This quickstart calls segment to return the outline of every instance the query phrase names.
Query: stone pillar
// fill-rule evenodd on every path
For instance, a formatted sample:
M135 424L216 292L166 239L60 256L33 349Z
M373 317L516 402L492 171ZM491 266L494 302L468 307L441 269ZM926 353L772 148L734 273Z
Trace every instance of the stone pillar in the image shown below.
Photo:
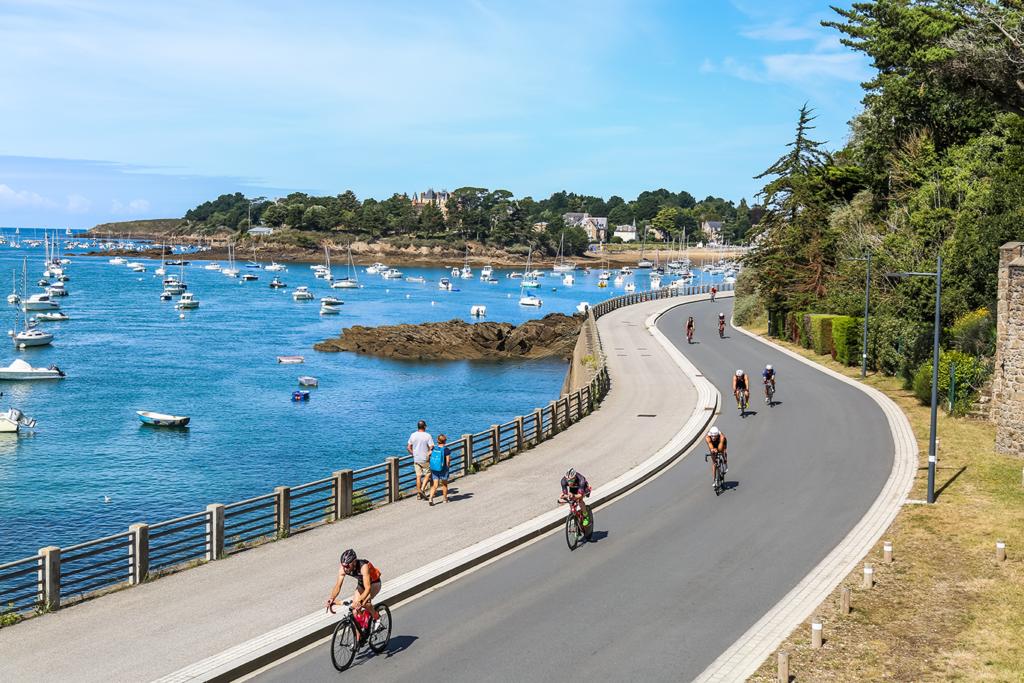
M993 389L992 412L996 427L996 450L1002 453L1024 457L1024 255L1024 242L1010 242L1001 246L998 277L997 322L997 338Z
M209 543L207 555L207 560L212 561L220 559L224 557L224 516L225 510L223 504L209 504L206 508L209 514L210 533L209 534Z
M335 520L346 518L352 515L352 497L353 473L351 469L344 469L333 473L335 489L335 499L334 503L335 511Z
M136 585L143 582L146 578L148 574L149 560L149 525L144 523L130 525L129 531L133 533L132 546L131 584Z

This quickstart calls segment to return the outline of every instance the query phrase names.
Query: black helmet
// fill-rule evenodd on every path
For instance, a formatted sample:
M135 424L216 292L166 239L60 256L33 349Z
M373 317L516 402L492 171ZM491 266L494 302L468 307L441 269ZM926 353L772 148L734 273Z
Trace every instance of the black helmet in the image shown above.
M347 549L341 554L340 559L340 564L351 564L356 561L357 557L356 552L352 549Z

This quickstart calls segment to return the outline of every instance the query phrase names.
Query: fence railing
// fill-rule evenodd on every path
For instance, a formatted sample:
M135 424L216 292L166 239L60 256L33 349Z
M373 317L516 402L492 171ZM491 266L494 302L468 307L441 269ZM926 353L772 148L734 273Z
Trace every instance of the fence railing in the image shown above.
M129 586L193 564L214 561L262 543L345 518L400 499L416 491L413 457L406 455L356 470L345 469L319 480L292 487L278 486L273 492L229 504L210 504L204 511L152 524L132 524L128 531L68 547L46 547L33 556L0 565L0 626L32 613L57 609L61 606L114 589ZM629 304L708 292L710 285L638 292L607 300L590 308L581 334L594 335L589 342L598 351L592 381L533 412L449 442L452 478L462 477L540 444L594 411L611 386L596 326L596 319ZM718 285L725 292L731 285Z

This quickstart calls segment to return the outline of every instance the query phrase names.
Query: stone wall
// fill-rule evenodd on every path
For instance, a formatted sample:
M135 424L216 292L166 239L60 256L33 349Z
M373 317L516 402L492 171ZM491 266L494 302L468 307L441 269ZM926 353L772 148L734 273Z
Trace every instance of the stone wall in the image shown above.
M1003 453L1024 457L1024 242L1010 242L1001 246L998 276L997 324L997 338L992 405L993 418L996 424L996 451Z
M594 314L588 309L584 323L581 328L579 334L562 387L562 395L574 392L590 384L601 364L601 350Z

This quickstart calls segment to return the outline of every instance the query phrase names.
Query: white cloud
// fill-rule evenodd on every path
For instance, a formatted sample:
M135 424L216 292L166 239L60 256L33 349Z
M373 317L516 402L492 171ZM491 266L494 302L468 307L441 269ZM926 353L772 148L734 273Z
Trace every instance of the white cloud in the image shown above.
M861 56L850 52L831 54L819 54L797 53L770 55L762 59L766 79L774 81L810 84L820 83L822 79L858 82L865 80L870 76Z
M26 190L16 190L5 184L0 184L0 207L9 208L34 208L52 207L56 204L51 200L37 193Z
M87 213L90 209L93 203L86 197L79 194L72 194L67 197L66 209L68 213Z
M132 199L126 204L117 199L112 200L111 207L111 212L118 214L143 214L149 211L150 207L150 203L147 199Z

